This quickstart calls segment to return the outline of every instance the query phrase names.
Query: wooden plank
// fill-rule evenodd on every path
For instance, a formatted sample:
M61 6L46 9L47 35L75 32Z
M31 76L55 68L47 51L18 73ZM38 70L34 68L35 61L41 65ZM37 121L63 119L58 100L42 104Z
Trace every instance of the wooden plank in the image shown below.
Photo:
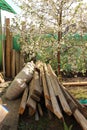
M40 97L36 96L38 95L32 94L31 93L30 97L37 102L40 102Z
M29 115L31 116L35 114L36 110L36 100L35 102L32 98L31 99L29 95L27 102L27 106L29 106Z
M87 130L87 121L85 117L82 113L83 112L80 112L78 105L69 94L69 93L66 92L68 91L64 91L63 87L61 87L66 96L66 98L69 104L73 114L78 123L79 123L84 130Z
M7 112L8 110L8 114L5 116L4 120L0 123L0 130L17 130L18 126L19 116L18 111L20 104L20 99L14 100L15 101L10 101L5 98L5 95L4 95L1 97L2 99L3 104L6 104L6 107L5 105Z
M9 30L10 24L10 19L8 17L6 20L6 62L5 60L6 66L6 75L7 77L11 77L11 48L12 50L11 46L12 47L11 43L10 34L10 28Z
M54 113L53 106L52 107L52 102L48 99L45 97L45 104L48 109L49 110Z
M28 87L26 87L22 97L21 103L19 109L19 114L23 115L22 114L24 113L26 106L28 95Z
M47 85L45 74L43 69L43 65L40 69L40 71L42 79L43 88L44 96L45 97L49 100L50 100L50 97Z
M83 130L87 130L87 120L77 108L73 114L78 123L80 124L83 129Z
M35 113L34 109L33 108L29 106L29 116L33 116Z
M35 121L39 121L39 114L37 110L36 109L35 117Z
M43 116L43 113L40 103L38 103L38 111L40 116Z
M43 93L44 91L45 104L48 109L52 112L53 112L53 109L52 104L50 98L50 96L47 84L44 70L43 69L43 65L41 63L41 66L39 65L41 75L42 79Z
M29 87L30 93L29 91L30 98L31 98L37 102L41 101L40 100L40 96L35 94L34 92L36 85L35 83L34 85L34 78L33 78L29 85Z
M33 116L31 115L35 114L36 110L36 101L31 98L32 88L33 90L33 82L34 84L33 80L34 82L33 78L30 84L29 93L29 95L27 101L27 106L29 106L29 115Z
M57 81L57 78L53 73L52 69L50 65L47 66L49 67L47 67L50 74L50 79L52 83L52 86L55 92L55 95L58 96L63 109L68 115L71 115L72 113L70 108L65 98L65 96L64 96L62 91Z
M18 51L16 51L16 75L19 73L20 69L20 52Z
M72 112L72 113L79 107L77 105L71 97L67 92L67 91L64 90L61 84L60 83L61 90L62 90L65 97L69 105Z
M0 125L3 120L4 120L8 113L8 111L4 106L0 105Z
M12 51L12 55L11 66L11 70L12 78L14 78L16 74L16 58L15 60L16 56L16 53L14 49Z
M34 75L34 87L35 85L33 92L35 94L39 96L41 96L42 92L42 86L40 86L40 77L39 72L35 70Z
M21 53L20 51L20 69L19 70L21 71L24 65L24 57Z
M54 113L59 119L63 119L63 116L60 109L59 105L55 96L54 92L51 81L49 77L50 76L48 72L46 64L44 64L44 68L46 76L46 78L48 86L49 91L52 104Z
M87 84L87 82L83 81L85 82L63 82L62 84L65 86L86 86Z
M5 78L5 60L6 50L5 46L6 42L5 44L5 39L2 38L2 49L3 55L2 53L3 59L3 74ZM3 29L3 34L7 33L5 32L6 28L6 24L5 27ZM4 25L5 23L5 18L4 20Z
M69 95L73 100L78 107L78 108L82 114L83 114L86 119L87 117L87 108L78 102L78 100L77 100L70 94L66 88L62 85L62 86Z

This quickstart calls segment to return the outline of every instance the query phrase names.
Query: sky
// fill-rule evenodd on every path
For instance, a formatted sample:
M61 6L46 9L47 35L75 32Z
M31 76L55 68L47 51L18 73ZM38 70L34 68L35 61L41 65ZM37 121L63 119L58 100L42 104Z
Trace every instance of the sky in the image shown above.
M14 4L15 3L11 0L5 0L15 11L17 14L20 14L21 12L20 8ZM14 17L14 14L10 13L6 11L1 10L3 11L1 11L2 17L2 24L4 24L5 18L6 16L6 18L10 18Z
M15 3L11 0L5 0L16 12L18 14L22 13L21 12L20 8L14 4ZM5 16L6 18L10 18L14 17L14 14L10 13L6 11L2 11L2 24L4 24ZM84 2L87 2L87 0L84 0Z

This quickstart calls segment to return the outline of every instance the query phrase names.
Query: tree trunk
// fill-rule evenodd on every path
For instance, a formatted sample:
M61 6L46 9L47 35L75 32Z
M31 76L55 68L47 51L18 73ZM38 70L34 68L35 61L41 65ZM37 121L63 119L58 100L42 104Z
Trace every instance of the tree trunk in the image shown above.
M58 17L57 21L58 23L58 50L57 54L58 66L58 76L60 76L61 75L60 70L60 52L61 46L60 48L61 45L60 44L62 37L62 27L61 29L62 23L62 6L63 6L61 1L61 4Z

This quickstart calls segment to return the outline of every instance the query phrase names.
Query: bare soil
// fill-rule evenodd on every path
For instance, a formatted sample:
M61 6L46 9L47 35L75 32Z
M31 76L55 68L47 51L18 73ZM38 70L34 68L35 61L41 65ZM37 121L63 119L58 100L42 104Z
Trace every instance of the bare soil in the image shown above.
M28 111L26 110L27 111L26 114L25 114L22 116L20 116L19 121L19 123L18 130L65 130L64 127L64 125L62 121L58 119L54 114L51 119L49 117L47 112L45 110L44 115L43 117L40 117L39 121L35 121L35 117L33 117L35 116L31 117L28 115ZM68 116L64 113L63 112L64 118L64 119L68 127L69 128L72 124L72 130L82 130L82 129L76 121L74 117L72 116Z

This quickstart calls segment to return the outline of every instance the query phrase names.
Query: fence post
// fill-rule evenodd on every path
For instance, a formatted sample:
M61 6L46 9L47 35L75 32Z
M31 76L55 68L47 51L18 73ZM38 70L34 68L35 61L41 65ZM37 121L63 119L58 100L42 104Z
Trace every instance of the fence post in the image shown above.
M6 18L6 63L5 61L6 65L6 77L11 77L11 54L12 44L11 46L12 42L12 35L11 37L12 34L10 32L10 27L9 29L10 25L10 19L8 18Z

